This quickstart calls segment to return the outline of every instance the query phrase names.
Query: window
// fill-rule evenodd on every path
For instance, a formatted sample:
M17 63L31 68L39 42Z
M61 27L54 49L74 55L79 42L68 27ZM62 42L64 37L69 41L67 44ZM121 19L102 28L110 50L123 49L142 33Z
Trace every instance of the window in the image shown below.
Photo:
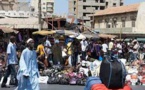
M118 21L113 21L112 24L112 28L116 28L117 22Z
M123 6L123 3L121 1L120 6Z
M100 10L104 10L105 8L105 6L100 6Z
M98 2L100 0L95 0L95 2Z
M98 7L95 7L96 10L98 10Z
M135 27L135 20L132 20L132 27Z
M113 7L116 7L116 3L113 3Z
M110 18L106 18L105 20L106 24L106 28L110 28L109 19Z
M42 4L45 5L45 3Z
M126 22L125 24L126 18L127 17L121 17L122 23L122 27L126 27L125 26Z
M116 28L117 22L117 17L114 17L112 23L112 27L115 28Z
M86 16L86 13L83 13L83 16Z
M125 21L122 21L122 27L125 27Z
M109 23L107 21L106 23L106 28L110 28L111 27Z
M83 9L86 9L86 6L83 6Z
M105 3L105 0L100 0L100 3Z
M101 23L102 21L100 20L102 19L98 20L98 27L100 28Z
M83 0L83 2L86 2L86 0Z
M74 1L74 6L76 3L76 1Z
M43 9L46 9L44 6Z
M106 2L106 6L108 6L108 2Z
M77 8L74 8L74 12L76 9Z

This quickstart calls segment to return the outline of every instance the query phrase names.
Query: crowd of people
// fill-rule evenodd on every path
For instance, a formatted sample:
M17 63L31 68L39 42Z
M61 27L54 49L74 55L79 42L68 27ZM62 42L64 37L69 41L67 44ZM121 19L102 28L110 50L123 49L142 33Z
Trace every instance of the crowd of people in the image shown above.
M15 80L15 84L14 85L18 86L17 90L24 90L24 88L30 88L26 90L39 90L38 81L39 80L35 79L39 77L39 71L42 71L57 65L64 67L66 66L70 66L76 68L77 65L83 60L87 60L96 59L101 61L103 60L105 55L112 55L117 58L125 58L128 62L132 62L135 60L144 60L144 54L145 46L143 43L139 43L136 39L131 40L128 42L123 41L119 41L115 39L86 39L78 40L74 38L67 38L63 44L60 44L60 40L58 39L54 39L54 43L52 45L52 42L46 37L43 39L39 40L39 44L36 49L37 50L34 49L35 43L36 42L32 39L28 39L25 43L23 41L19 46L15 41L15 37L11 35L9 44L7 45L6 54L5 58L1 58L0 63L0 76L2 76L1 73L3 67L5 66L7 67L1 87L8 87L6 84L8 78L10 74L14 76ZM19 65L19 69L17 70L14 65ZM31 77L30 81L26 78ZM19 48L19 52L18 53L17 48ZM4 64L3 61L7 61Z

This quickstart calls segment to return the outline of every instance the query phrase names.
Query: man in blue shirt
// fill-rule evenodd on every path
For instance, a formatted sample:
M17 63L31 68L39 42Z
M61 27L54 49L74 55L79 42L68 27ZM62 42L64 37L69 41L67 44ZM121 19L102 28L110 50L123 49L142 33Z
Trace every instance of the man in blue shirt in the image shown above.
M14 76L15 80L14 83L15 81L15 85L17 85L17 81L16 76L17 73L16 72L15 66L18 62L17 58L16 49L15 38L16 37L12 36L10 37L10 41L7 47L6 58L7 65L7 69L1 86L3 88L8 88L10 87L6 85L7 79L8 78L10 74Z
M19 63L19 68L17 76L18 82L18 86L16 90L40 90L39 85L39 79L38 81L39 75L38 67L37 58L36 51L34 49L34 41L31 37L30 39L28 39L26 43L27 43L27 46L23 51L21 55L21 57Z

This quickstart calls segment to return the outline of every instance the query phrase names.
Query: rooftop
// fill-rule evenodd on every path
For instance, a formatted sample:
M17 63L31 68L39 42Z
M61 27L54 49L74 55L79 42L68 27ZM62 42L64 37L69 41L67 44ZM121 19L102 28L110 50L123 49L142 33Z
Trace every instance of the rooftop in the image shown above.
M138 9L140 5L140 3L136 4L128 5L124 6L114 7L108 8L104 10L97 11L94 15L95 16L109 15L115 14L119 14L123 13L132 12L138 11Z

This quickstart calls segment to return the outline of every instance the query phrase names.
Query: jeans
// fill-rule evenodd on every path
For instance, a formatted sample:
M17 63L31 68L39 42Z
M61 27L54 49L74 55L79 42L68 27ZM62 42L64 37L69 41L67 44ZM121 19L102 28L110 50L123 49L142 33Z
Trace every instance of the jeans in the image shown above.
M86 60L86 51L82 51L82 60Z
M78 54L79 53L75 52L72 57L72 66L76 66L78 59Z
M133 53L134 52L129 52L129 57L128 61L131 62L135 60L136 58L137 60L137 54Z
M7 66L7 69L3 80L2 85L6 85L7 81L7 79L11 74L15 79L15 85L19 84L18 83L16 76L17 74L15 66L15 64L11 64Z

